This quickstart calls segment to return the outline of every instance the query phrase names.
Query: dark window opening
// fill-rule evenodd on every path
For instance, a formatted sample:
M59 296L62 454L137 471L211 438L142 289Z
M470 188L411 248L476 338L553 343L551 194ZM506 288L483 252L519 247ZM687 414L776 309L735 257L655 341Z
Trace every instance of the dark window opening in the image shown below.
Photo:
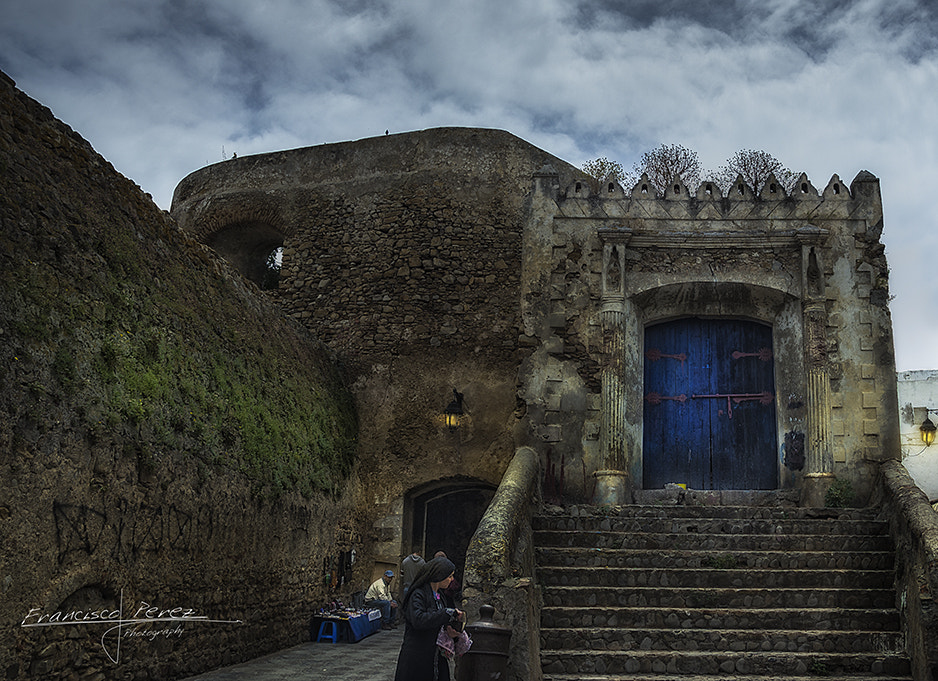
M246 278L253 282L264 291L278 288L282 261L283 236L279 231L264 223L258 222L250 222L229 226L217 232L206 243L230 263Z

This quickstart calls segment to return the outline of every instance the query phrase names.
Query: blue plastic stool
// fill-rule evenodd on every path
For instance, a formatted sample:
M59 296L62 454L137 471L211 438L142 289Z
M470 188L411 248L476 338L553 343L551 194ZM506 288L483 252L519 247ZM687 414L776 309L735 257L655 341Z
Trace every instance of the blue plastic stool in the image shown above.
M331 642L336 643L338 639L338 628L336 622L332 621L323 621L320 627L317 642L320 642L324 640L331 640ZM327 626L331 627L331 633L327 634L325 632Z

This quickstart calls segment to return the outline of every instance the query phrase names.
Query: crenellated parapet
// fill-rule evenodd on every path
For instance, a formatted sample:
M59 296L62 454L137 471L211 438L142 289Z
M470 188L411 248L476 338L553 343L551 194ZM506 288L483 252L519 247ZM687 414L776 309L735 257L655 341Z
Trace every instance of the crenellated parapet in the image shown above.
M630 189L626 189L612 178L608 178L595 187L588 181L576 181L561 188L557 183L541 182L541 186L550 186L552 197L557 205L556 220L598 220L621 221L632 227L637 244L647 234L659 239L661 223L667 222L672 239L679 243L683 230L690 238L680 244L686 247L707 247L717 245L713 240L730 238L735 246L739 240L768 239L767 246L777 241L785 243L797 238L795 223L816 224L832 220L852 222L860 231L856 236L863 236L868 229L881 229L882 210L878 178L862 170L848 188L835 173L822 191L818 191L805 174L801 174L790 193L771 175L761 188L753 189L740 178L725 191L715 182L705 181L696 188L686 186L678 175L660 195L645 175ZM870 236L878 239L879 232L875 231ZM541 172L549 178L549 168Z

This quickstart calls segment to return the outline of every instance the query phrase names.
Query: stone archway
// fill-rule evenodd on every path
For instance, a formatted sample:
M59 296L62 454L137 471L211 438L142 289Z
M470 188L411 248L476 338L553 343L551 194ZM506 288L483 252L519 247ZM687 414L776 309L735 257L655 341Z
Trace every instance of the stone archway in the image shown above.
M279 269L270 267L271 257L275 259L275 252L283 247L284 235L277 229L266 223L258 221L250 221L227 226L215 232L207 239L206 243L229 262L246 278L254 282L260 288L265 290L277 288Z
M621 336L619 346L622 359L619 370L621 413L609 410L620 419L627 456L624 469L637 488L644 482L645 413L647 408L644 371L645 363L645 340L646 329L677 319L689 317L747 320L767 327L770 338L774 378L773 396L775 451L779 451L788 433L805 432L807 427L804 409L791 409L789 402L805 403L804 328L801 299L778 288L738 282L684 282L630 291L623 303L628 311L617 316L613 327ZM794 486L796 472L776 461L777 475L772 475L775 484L764 482L761 486L788 488Z
M414 489L405 498L402 555L407 555L413 546L419 547L427 560L437 551L442 550L456 566L456 578L462 581L467 547L477 527L495 492L496 487L490 483L466 479L447 479L433 482Z

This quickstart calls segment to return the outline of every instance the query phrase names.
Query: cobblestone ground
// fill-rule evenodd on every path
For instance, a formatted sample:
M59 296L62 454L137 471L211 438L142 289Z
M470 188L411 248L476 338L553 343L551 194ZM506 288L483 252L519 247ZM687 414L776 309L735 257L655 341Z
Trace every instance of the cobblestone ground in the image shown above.
M397 629L389 631L380 631L354 644L343 643L307 642L258 659L191 677L185 681L292 681L298 679L340 681L392 681L403 637L403 625Z

